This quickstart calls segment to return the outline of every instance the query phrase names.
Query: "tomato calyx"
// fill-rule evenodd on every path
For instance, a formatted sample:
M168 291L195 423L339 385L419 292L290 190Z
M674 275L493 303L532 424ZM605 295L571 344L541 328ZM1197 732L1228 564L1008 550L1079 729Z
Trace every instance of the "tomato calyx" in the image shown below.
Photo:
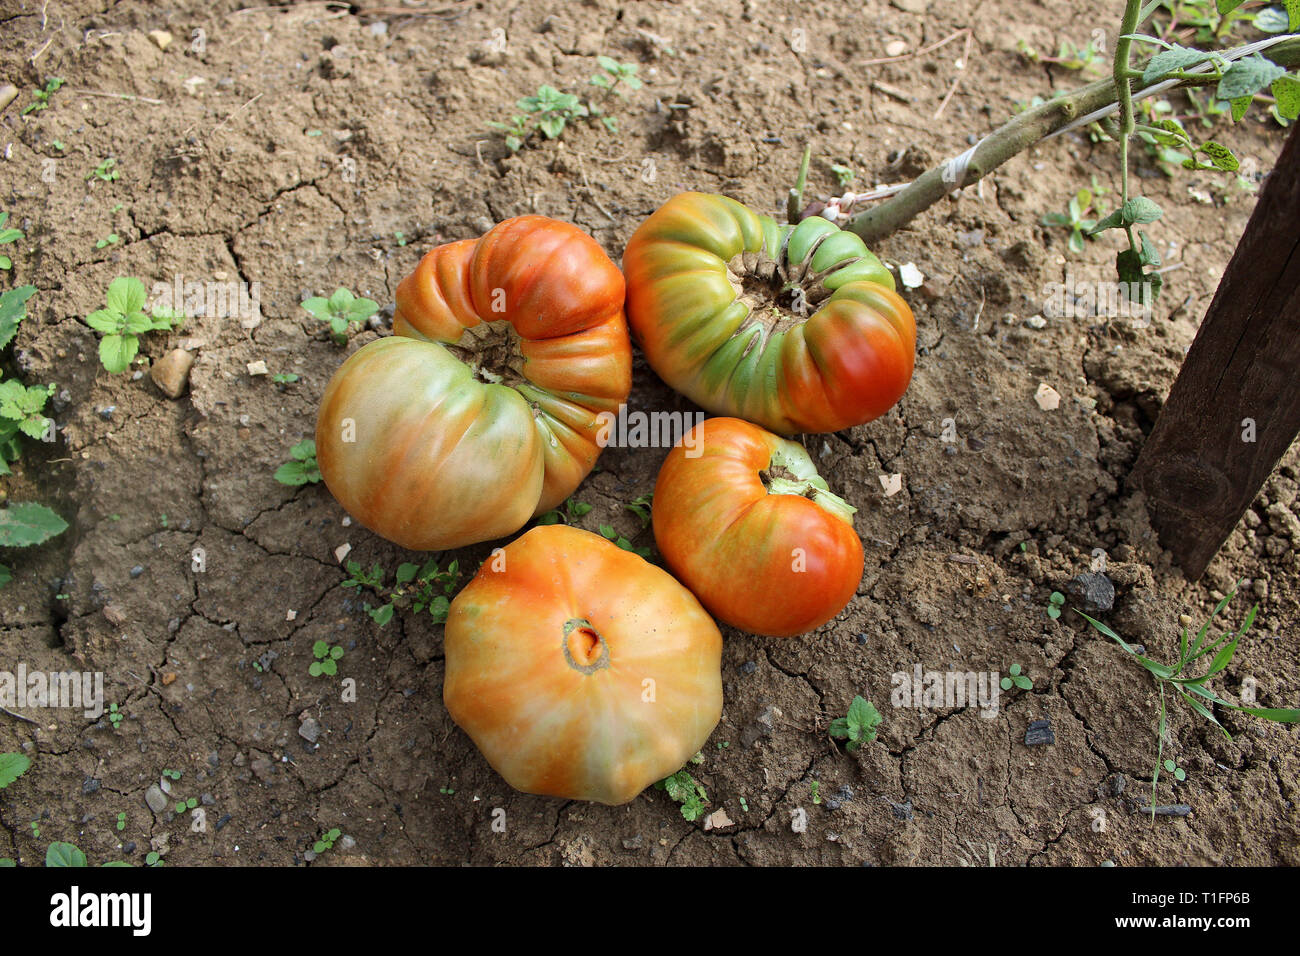
M741 251L727 263L727 277L739 300L749 309L749 318L735 333L739 334L755 325L761 325L769 338L804 322L842 283L827 280L836 273L864 262L870 255L857 237L818 217L810 217L798 225L782 227L779 248L770 252L766 244L757 251Z
M610 655L608 645L596 629L586 619L572 618L563 624L561 646L565 659L569 666L581 673L589 675L610 666Z
M455 343L440 343L469 368L476 379L489 384L502 384L513 388L528 381L523 373L525 360L520 347L520 337L508 321L500 320L468 327Z
M806 498L840 520L844 521L851 526L856 509L830 490L825 480L819 475L811 458L803 447L795 442L783 439L772 451L767 467L759 471L759 478L769 494L783 494Z

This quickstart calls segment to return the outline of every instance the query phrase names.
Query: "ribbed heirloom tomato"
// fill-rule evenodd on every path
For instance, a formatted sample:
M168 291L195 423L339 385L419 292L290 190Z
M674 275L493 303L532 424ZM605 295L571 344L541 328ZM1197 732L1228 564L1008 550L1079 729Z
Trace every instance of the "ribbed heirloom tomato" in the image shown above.
M451 604L446 624L444 701L450 714L509 785L524 792L617 805L631 800L647 786L677 771L702 747L721 717L721 633L693 595L662 569L592 533L561 525L536 527L491 556Z
M317 460L326 485L346 510L362 524L391 541L414 550L441 550L502 537L565 500L592 468L600 452L601 412L615 412L631 391L631 352L623 311L624 283L621 273L593 239L576 227L536 215L504 220L479 239L453 242L433 249L397 287L394 335L368 344L351 356L332 378L321 401L316 430Z
M815 216L793 226L780 224L727 197L690 192L676 195L641 224L626 246L623 262L627 285L627 318L651 366L666 383L712 413L743 418L782 434L835 431L870 421L886 412L904 393L914 368L915 326L911 310L894 290L894 278L857 236Z
M809 631L833 618L854 595L864 567L863 549L852 523L855 509L830 491L803 446L735 418L711 418L700 424L670 451L657 477L652 513L656 544L673 572L716 617L742 630L784 638Z

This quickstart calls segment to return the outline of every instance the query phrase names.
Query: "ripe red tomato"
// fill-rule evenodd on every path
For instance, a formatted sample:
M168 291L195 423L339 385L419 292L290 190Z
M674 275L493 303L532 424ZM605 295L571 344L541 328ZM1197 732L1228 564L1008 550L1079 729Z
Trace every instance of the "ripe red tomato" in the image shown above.
M536 527L491 556L451 604L446 624L444 701L450 714L509 785L525 792L615 805L630 801L647 786L676 772L703 746L721 717L721 634L694 596L662 569L592 533L562 525Z
M856 510L830 491L803 446L736 418L711 418L698 425L671 450L658 475L651 512L657 545L671 570L714 616L741 630L784 638L812 630L833 618L854 595L864 567L863 549L851 521Z
M382 536L411 550L441 550L502 537L565 500L592 468L600 452L601 412L617 413L631 386L631 353L623 311L624 283L620 272L591 237L572 225L534 215L503 221L479 239L453 242L431 250L397 288L394 335L363 346L335 373L322 398L316 429L317 460L326 485L353 518Z
M870 421L886 412L904 393L913 372L916 333L912 312L895 290L893 277L858 237L816 216L785 227L727 197L691 192L676 195L641 224L628 243L622 260L627 282L627 318L651 366L666 383L714 414L740 417L782 434L835 431Z

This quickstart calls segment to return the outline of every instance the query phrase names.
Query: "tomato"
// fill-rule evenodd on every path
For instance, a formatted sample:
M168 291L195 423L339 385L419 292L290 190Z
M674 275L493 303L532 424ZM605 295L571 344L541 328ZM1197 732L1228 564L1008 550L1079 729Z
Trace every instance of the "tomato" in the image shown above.
M913 372L916 333L912 312L895 290L892 276L856 235L816 216L785 227L727 197L691 192L675 196L643 222L628 242L624 255L628 321L651 366L666 383L712 413L743 418L782 434L835 431L874 420L902 397Z
M397 287L394 335L369 343L351 356L333 376L321 400L316 429L317 460L326 485L353 518L382 536L411 550L441 550L502 537L565 500L592 468L600 452L601 413L615 413L631 391L631 352L623 311L624 283L620 272L592 238L574 226L534 215L503 221L479 239L453 242L433 249Z
M863 548L852 524L855 509L830 491L803 446L736 418L711 418L698 425L670 451L657 477L652 513L656 543L671 570L714 616L741 630L784 638L812 630L832 619L853 597L864 570Z
M529 793L617 805L630 801L647 786L679 770L705 743L721 716L721 634L694 596L662 569L592 533L563 525L538 526L491 556L451 604L445 628L445 706L497 772L514 788Z

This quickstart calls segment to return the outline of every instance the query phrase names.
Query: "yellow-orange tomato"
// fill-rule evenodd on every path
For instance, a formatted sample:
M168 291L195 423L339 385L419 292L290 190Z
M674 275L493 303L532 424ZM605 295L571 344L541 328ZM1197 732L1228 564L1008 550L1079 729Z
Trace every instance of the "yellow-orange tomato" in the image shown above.
M809 631L833 618L854 595L864 567L863 549L851 522L855 509L829 491L803 446L735 418L712 418L698 425L671 450L658 474L652 513L656 542L669 567L712 614L731 625L758 634L784 638Z
M397 287L394 335L363 346L335 373L322 398L316 429L317 460L325 483L339 502L364 526L413 551L447 549L501 537L565 500L592 468L600 452L601 413L615 413L631 389L631 352L623 311L624 283L620 272L592 238L574 226L534 215L503 221L479 239L457 241L433 249Z
M525 792L615 805L628 802L649 785L679 770L704 744L721 717L721 636L716 626L691 593L660 568L592 533L562 525L536 527L491 556L451 604L446 624L444 699L448 712L510 786Z
M834 431L864 423L884 414L904 393L913 372L916 333L912 311L894 289L894 278L858 236L816 216L794 225L780 225L728 197L690 192L676 195L642 223L627 243L623 259L627 285L627 317L650 365L666 383L711 413L740 417L782 434Z

